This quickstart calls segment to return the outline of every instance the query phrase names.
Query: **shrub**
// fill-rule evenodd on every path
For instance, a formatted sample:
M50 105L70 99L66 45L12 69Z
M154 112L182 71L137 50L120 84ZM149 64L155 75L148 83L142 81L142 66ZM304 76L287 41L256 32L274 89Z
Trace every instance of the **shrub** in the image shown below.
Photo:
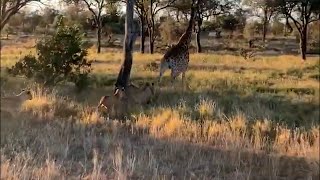
M282 35L284 30L285 24L284 24L278 20L275 20L272 24L270 28L271 31L274 36L277 36Z
M78 27L74 26L64 26L61 20L56 31L52 36L45 37L36 44L37 56L28 55L19 60L14 66L8 69L8 72L13 75L22 75L28 78L33 78L36 82L43 83L50 86L55 85L61 82L66 81L75 83L76 87L80 90L87 86L89 81L88 76L91 70L91 64L86 60L87 50L83 45L82 36Z
M28 24L25 25L25 26L21 28L21 31L24 33L29 34L33 33L34 30L32 26Z
M256 35L260 35L262 32L262 23L261 23L257 21L253 21L255 22L247 23L245 26L244 30L244 34L246 38L252 38L256 36Z
M2 31L4 31L1 33L6 33L6 38L8 39L10 34L14 34L14 31L12 27L13 26L5 25Z
M203 26L202 30L205 31L209 32L210 31L216 31L221 25L220 26L219 22L215 21L205 21L203 22Z
M309 53L313 53L320 54L320 33L319 29L320 25L320 22L317 21L310 24L308 35L308 39L309 39L308 43Z
M185 27L185 25L180 25L174 22L175 21L171 18L169 17L163 22L162 22L159 28L160 34L160 36L163 42L167 42L168 44L172 44L173 42L178 40L181 35L183 34Z

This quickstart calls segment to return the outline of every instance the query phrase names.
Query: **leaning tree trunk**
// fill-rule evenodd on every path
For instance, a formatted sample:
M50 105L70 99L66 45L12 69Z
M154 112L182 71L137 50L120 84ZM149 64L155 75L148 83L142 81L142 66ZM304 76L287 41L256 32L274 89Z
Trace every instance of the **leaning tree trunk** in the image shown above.
M126 11L126 16L125 33L125 37L123 50L124 54L124 60L120 70L118 76L115 86L116 89L121 88L126 88L129 82L132 64L132 51L134 42L136 37L136 33L133 30L133 18L134 4L134 0L127 0Z
M306 25L302 27L300 33L300 48L302 60L304 61L306 60L307 46L307 25Z

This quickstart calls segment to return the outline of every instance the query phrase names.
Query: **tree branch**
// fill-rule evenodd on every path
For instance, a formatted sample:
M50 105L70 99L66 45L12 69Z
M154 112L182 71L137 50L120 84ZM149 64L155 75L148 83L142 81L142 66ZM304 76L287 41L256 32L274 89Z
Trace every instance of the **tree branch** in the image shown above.
M318 18L312 19L309 20L309 23L315 22L320 20L320 15Z
M171 6L176 0L172 0L168 2L169 3L164 6L158 9L156 9L157 5L153 11L155 16L159 11L160 11Z
M30 2L35 1L39 1L37 0L26 0L22 1L20 0L16 0L15 3L11 1L5 0L1 2L1 17L0 30L2 30L2 29L12 16L18 12L21 8L25 6Z
M98 17L96 13L91 7L92 3L90 5L89 2L87 0L83 0L87 6L90 12L92 12L93 15L95 19L96 23L99 23L97 22L98 18Z

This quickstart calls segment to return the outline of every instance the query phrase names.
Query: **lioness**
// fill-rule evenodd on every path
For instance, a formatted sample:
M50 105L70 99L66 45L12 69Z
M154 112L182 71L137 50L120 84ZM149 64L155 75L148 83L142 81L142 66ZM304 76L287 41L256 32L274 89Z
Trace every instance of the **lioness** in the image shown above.
M155 95L155 92L154 83L151 83L151 86L148 82L142 87L140 87L140 88L132 84L129 85L126 90L126 94L129 100L140 105L148 104L151 102Z
M153 82L152 84L147 83L143 86L145 87L140 88L132 84L131 84L125 89L120 89L122 90L117 89L116 91L113 95L109 96L102 96L97 107L98 110L105 113L110 113L108 114L112 116L114 115L118 117L121 115L126 115L128 114L130 109L130 111L141 108L141 105L144 105L150 103L155 94L154 86Z
M117 89L113 95L109 96L102 96L97 107L98 110L107 113L109 113L109 115L117 117L122 117L127 114L128 108L128 100L126 95L124 91L124 89Z
M33 98L31 92L28 90L23 90L17 95L5 97L1 97L1 112L4 111L8 112L12 115L10 116L15 116L20 110L22 103L27 100L31 100Z

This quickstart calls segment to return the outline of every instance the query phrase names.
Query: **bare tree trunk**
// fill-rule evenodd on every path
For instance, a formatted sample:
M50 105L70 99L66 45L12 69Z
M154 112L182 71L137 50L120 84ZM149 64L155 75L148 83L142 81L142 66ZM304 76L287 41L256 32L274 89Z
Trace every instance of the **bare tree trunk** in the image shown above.
M262 40L264 44L266 40L267 28L267 22L264 22L263 25L263 37Z
M200 38L201 34L201 29L202 23L202 19L199 19L198 21L196 37L197 45L197 52L200 53L202 52L202 48L201 44L200 40L201 42L201 36Z
M202 49L200 40L201 38L200 37L200 33L202 32L198 31L196 34L197 46L197 52L200 53L202 52Z
M148 27L149 43L149 53L152 54L154 53L154 34L153 27L154 26L150 25Z
M307 25L305 25L301 28L300 35L300 46L301 56L303 61L306 61L307 45Z
M97 34L97 53L100 53L101 51L101 36L102 28L101 21L100 19L98 23Z
M263 43L265 43L267 31L268 21L268 19L267 14L268 16L267 12L268 13L266 9L264 10L263 25L263 38L262 39Z
M150 19L148 23L149 37L149 50L150 54L153 54L154 52L154 34L155 30L154 32L155 26L154 20L153 9L153 5L154 1L152 0L150 0Z
M154 52L154 43L153 36L153 32L149 32L149 50L150 54L153 54Z
M126 88L129 82L130 75L132 66L132 52L134 41L135 43L136 34L133 30L133 18L134 4L134 0L127 0L126 11L126 16L125 33L125 37L123 50L124 54L124 61L119 72L117 80L115 86L117 87L114 89L123 88L121 87Z
M286 22L285 23L285 36L286 36L292 33L293 32L293 28L291 26L289 22L289 18L287 17L285 17Z
M141 40L140 41L140 52L143 54L145 51L145 17L141 16L143 17L140 17L141 26L140 29Z
M176 12L176 21L179 22L180 22L180 17L179 19L180 13L178 9Z
M1 14L1 18L0 27L0 33L2 30L9 21L12 16L17 13L19 9L16 9L12 11L9 11L7 15L3 17ZM6 3L5 1L4 4L0 6L2 7L0 8L3 8L3 5L6 5L5 3Z

